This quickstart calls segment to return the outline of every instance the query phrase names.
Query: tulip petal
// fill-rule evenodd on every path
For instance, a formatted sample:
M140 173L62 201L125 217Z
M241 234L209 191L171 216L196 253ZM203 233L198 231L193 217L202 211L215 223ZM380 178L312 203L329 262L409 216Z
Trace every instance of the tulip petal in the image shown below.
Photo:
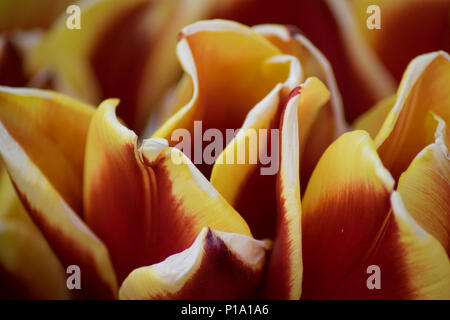
M304 108L305 98L302 87L293 90L281 119L281 138L280 170L277 177L277 217L274 246L270 258L266 274L264 293L264 297L282 299L299 299L301 294L302 274L301 229L301 214L299 158L300 150L299 142L303 137L299 133L298 113L308 116L308 110L303 108L299 110L299 106ZM307 92L308 82L316 80L312 77L303 86Z
M0 293L0 299L67 299L71 296L66 286L66 276L65 271L46 241L37 229L17 221L13 221L5 219L0 219L0 285L2 289Z
M370 135L372 139L375 139L379 131L391 110L394 105L397 97L393 95L380 101L374 106L365 113L356 119L352 126L354 130L363 130L367 131Z
M225 201L193 165L178 149L169 148L166 143L153 139L145 140L138 150L136 134L122 125L115 116L116 100L107 100L98 107L90 126L86 153L85 174L85 210L87 223L105 243L110 251L120 282L135 268L160 262L170 255L186 249L203 227L208 226L218 230L251 235L245 222ZM181 164L174 162L175 158L180 160Z
M87 131L94 109L89 106L62 95L48 91L33 89L20 89L4 87L0 87L0 120L14 139L24 150L33 162L52 184L57 191L76 213L82 216L82 183L84 155Z
M417 154L421 150L431 142L432 132L429 127L429 119L428 112L432 111L446 121L450 123L450 91L448 87L450 80L450 56L446 53L441 51L427 54L418 57L411 62L407 69L397 94L397 100L374 141L378 147L378 152L386 168L390 170L394 178L398 178L403 171L407 169L410 163Z
M279 142L273 140L271 129L279 130L280 116L288 98L284 98L279 89L274 89L267 97L250 112L241 130L215 162L211 178L211 182L225 198L244 218L249 224L256 238L274 237L277 206L276 191L276 175L278 171L279 160L278 152ZM316 78L310 78L302 86L302 94L298 102L299 136L299 153L293 153L294 157L302 158L305 142L308 137L310 128L316 118L318 111L329 100L329 92L323 83ZM256 163L250 163L240 164L235 161L231 164L227 164L227 159L231 157L230 154L236 154L243 153L247 145L245 140L250 130L269 129L267 135L268 139L252 146L258 149ZM261 163L261 156L264 152L268 154L274 152L278 154L271 154L273 164L269 164L275 171L266 173L262 170L270 171ZM231 176L233 183L229 183Z
M300 218L300 197L299 170L305 142L309 135L309 131L320 109L329 100L329 92L323 83L316 78L309 78L301 87L294 89L287 99L283 122L285 126L280 126L280 114L284 106L279 92L275 89L259 104L250 112L241 130L217 160L211 178L212 183L227 200L244 218L257 238L274 238L274 248L271 254L263 296L272 299L299 299L301 290L301 253ZM271 172L267 174L263 170L270 171L260 163L232 164L225 164L235 148L238 154L247 146L245 139L248 131L264 129L281 129L281 150L279 150L279 141L270 136L268 141L260 141L249 148L271 149L271 154L276 148L276 155L272 154Z
M302 298L309 299L336 298L337 291L340 286L345 286L346 277L353 272L353 268L363 259L372 246L374 240L380 237L380 231L386 220L390 209L389 198L394 185L394 181L389 173L383 166L376 152L374 143L365 131L353 131L342 135L324 153L312 175L302 201L302 237L303 259L303 279Z
M411 215L424 229L438 240L446 250L450 257L450 151L450 132L445 123L442 119L438 118L439 124L435 134L435 142L424 148L414 159L407 170L400 176L398 187L398 191L401 195L406 208Z
M333 119L333 125L331 130L333 138L338 136L346 130L346 126L344 118L341 98L332 67L326 57L304 36L299 31L294 28L280 25L273 25L267 24L252 27L256 32L261 34L279 48L284 54L288 54L294 56L300 61L304 74L305 78L314 76L320 79L327 87L330 91L330 101L326 106L321 109L321 113L331 114ZM320 117L324 117L327 115L323 114L318 116L320 122Z
M104 30L109 27L112 22L120 16L121 12L125 15L141 4L147 2L146 0L133 0L127 1L105 0L91 2L89 0L81 5L81 28L76 30L69 29L66 24L67 16L63 15L46 34L42 39L35 47L31 53L28 60L28 68L31 73L35 73L42 69L50 69L55 75L55 85L57 90L91 103L95 104L100 100L99 85L96 80L95 75L89 64L89 55L94 45Z
M248 112L281 82L291 89L297 85L301 75L301 71L297 61L292 57L283 56L279 50L263 37L247 27L230 21L216 20L198 22L187 27L181 31L177 51L182 66L192 80L193 90L191 100L157 130L153 137L160 137L169 140L172 147L178 144L170 139L173 132L177 129L187 129L194 137L194 120L202 121L202 127L205 131L211 128L219 129L224 136L226 129L235 129L240 128ZM209 177L211 166L198 166L204 174Z
M67 16L62 17L50 30L36 47L30 57L28 64L30 71L34 73L43 68L51 70L55 76L55 83L57 90L96 105L104 99L117 96L122 102L117 112L120 118L139 134L144 128L149 116L169 86L178 78L180 71L174 52L178 32L186 25L206 17L216 5L212 0L157 1L143 0L99 0L81 2L81 28L73 31L66 26Z
M172 255L162 262L147 267L143 267L135 270L129 275L122 285L119 294L120 299L245 299L256 297L259 284L263 274L263 269L266 251L269 247L267 242L255 240L249 237L238 234L226 233L204 228L199 234L191 246L182 252Z
M159 139L145 139L141 149L145 165L154 173L153 179L156 186L156 199L157 207L152 212L152 256L151 263L160 262L169 255L182 251L194 240L203 227L208 227L212 229L224 232L236 233L251 236L250 229L244 220L223 198L187 157L178 149L168 147L167 141ZM168 237L169 233L175 235Z
M265 23L278 23L286 25L295 25L319 48L330 61L334 69L338 84L342 94L347 116L349 121L354 120L358 115L381 99L395 91L395 84L390 75L360 35L349 5L346 1L324 0L320 1L314 0L240 0L236 6L233 6L219 16L250 25Z
M116 295L117 285L115 277L106 248L86 226L64 200L50 182L9 133L0 121L0 154L22 202L36 225L43 233L48 242L64 266L78 265L83 273L81 281L82 289L82 296L90 298L110 298Z
M38 229L34 225L20 201L7 173L0 165L0 284L2 290L0 297L4 299L22 299L26 298L35 299L65 299L71 297L66 287L66 276L61 264Z
M136 134L119 123L114 112L119 101L111 99L103 102L98 108L92 120L87 139L84 180L84 205L86 222L106 245L110 252L112 260L120 282L135 268L141 266L145 263L144 257L148 249L148 241L150 229L151 217L152 196L151 174L145 169L137 149L137 138Z
M301 153L301 184L306 185L315 166L320 157L328 146L347 129L344 117L341 97L339 92L334 74L331 65L325 56L304 36L294 27L267 24L253 27L255 31L263 35L275 45L284 53L297 57L301 64L305 78L314 76L319 78L327 87L330 91L330 101L320 109L318 114L310 130L309 136L304 143L300 144L309 151L305 154Z
M347 280L347 285L341 288L341 292L337 296L341 298L376 299L435 299L450 299L450 261L442 245L431 235L426 232L414 219L406 209L399 192L392 192L391 201L392 210L389 216L383 235L376 245L374 250L355 272L351 274ZM369 266L375 266L379 268L380 274L380 289L369 289L368 286L370 273L365 269Z

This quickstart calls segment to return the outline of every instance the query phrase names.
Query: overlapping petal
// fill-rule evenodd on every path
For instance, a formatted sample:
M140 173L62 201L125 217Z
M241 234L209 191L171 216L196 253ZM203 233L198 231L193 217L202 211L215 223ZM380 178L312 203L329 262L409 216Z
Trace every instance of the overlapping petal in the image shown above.
M420 150L432 142L434 130L434 121L429 113L430 110L447 122L450 122L450 91L447 86L450 81L450 58L447 53L440 51L423 55L416 58L411 62L407 69L397 94L397 99L375 139L380 156L384 164L390 171L394 178L398 178L403 171L407 169L410 163Z
M168 147L166 140L146 139L138 150L136 135L121 124L115 116L115 101L108 100L98 107L90 128L87 149L85 175L85 203L86 221L106 244L110 251L119 279L124 279L134 268L159 262L171 255L186 249L205 225L216 230L252 235L246 223L216 191L181 151Z
M323 0L282 0L278 1L266 0L242 0L238 5L232 6L219 17L230 19L249 25L253 25L265 23L275 23L296 26L320 49L329 60L333 67L346 109L346 116L349 121L353 121L359 114L368 109L379 100L394 92L395 84L391 76L365 41L358 31L358 26L352 13L350 4L345 1Z
M83 272L82 283L82 296L86 297L107 298L115 297L117 293L117 284L107 251L102 243L86 226L61 196L53 185L7 130L4 125L0 122L0 152L6 168L13 182L21 201L36 225L42 232L50 245L62 263L64 267L71 265L78 265Z
M0 297L4 299L26 298L31 299L66 299L71 297L66 285L66 278L64 270L58 259L49 246L39 230L35 227L21 203L6 171L0 168L0 209L0 285L2 289Z
M180 109L154 133L153 137L161 137L169 140L174 129L187 129L193 137L194 121L198 120L202 121L202 129L216 128L225 134L225 129L237 129L241 127L247 114L255 105L261 101L280 83L289 87L289 91L295 87L298 83L301 72L297 61L285 56L273 45L263 37L247 27L230 21L218 20L196 22L181 31L177 51L180 61L192 84L191 99ZM202 170L209 177L210 167ZM170 145L177 145L172 140Z
M346 131L347 127L344 117L341 97L332 67L326 57L304 36L294 26L270 25L260 25L252 28L257 32L262 34L275 45L284 53L294 56L300 61L303 71L305 79L313 76L319 78L327 87L330 91L330 99L328 103L319 110L318 114L311 127L307 126L310 134L301 133L300 138L306 140L301 143L303 149L307 149L307 153L300 152L301 162L301 183L305 185L320 157L328 146L341 134ZM303 126L299 127L303 130Z
M25 85L26 77L23 66L23 58L21 53L16 46L7 35L0 37L0 85L13 86L21 86Z
M27 155L46 177L62 197L71 207L77 213L82 217L82 184L83 168L87 131L94 109L78 101L53 92L33 89L19 89L4 87L0 87L0 120L16 142L21 146Z
M396 96L392 95L380 101L369 110L365 113L358 117L352 125L353 129L358 130L362 130L367 131L370 135L372 139L375 139L384 122L389 114L396 101Z
M114 97L120 98L122 103L117 113L128 125L139 133L143 130L150 114L154 111L154 107L177 78L180 71L174 52L177 34L182 27L197 20L207 17L214 10L231 5L209 0L166 1L162 0L132 0L128 1L112 0L79 2L81 9L81 30L71 30L66 27L67 15L62 15L33 51L28 60L28 69L31 74L43 69L49 69L54 74L56 89L96 105L104 99Z
M405 207L411 215L424 229L438 240L446 250L448 255L450 255L450 151L450 132L444 121L438 117L438 126L435 133L435 141L423 149L414 159L406 171L400 177L398 185L398 192L402 196Z
M359 130L343 135L329 147L321 159L312 176L303 200L302 229L304 274L302 298L309 299L320 298L333 299L340 298L363 299L370 298L393 299L440 299L449 297L449 282L450 262L444 249L434 237L423 230L405 209L400 195L393 191L394 181L376 153L375 145L367 133ZM368 283L372 271L368 272L370 266L379 267L381 288L371 290ZM339 170L331 169L339 162Z
M203 228L191 246L185 250L169 257L160 263L134 270L125 280L121 287L119 294L120 299L246 299L258 297L258 290L264 269L265 253L270 247L270 241L259 241L244 235L224 232Z
M341 286L346 286L345 280L370 250L374 240L380 237L380 231L388 217L390 208L389 198L395 182L383 166L376 153L375 146L368 134L362 131L354 131L343 135L331 145L323 155L313 173L302 202L302 240L304 269L302 298L308 299L321 298L336 298L336 293ZM365 287L365 282L360 284Z
M363 299L416 299L420 300L427 299L450 299L450 261L444 249L437 239L428 233L417 223L404 206L401 196L397 191L391 194L391 211L383 235L376 244L375 249L356 271L348 278L346 287L342 287L337 296L342 298ZM381 289L369 290L367 285L369 274L366 266L378 266L380 271Z

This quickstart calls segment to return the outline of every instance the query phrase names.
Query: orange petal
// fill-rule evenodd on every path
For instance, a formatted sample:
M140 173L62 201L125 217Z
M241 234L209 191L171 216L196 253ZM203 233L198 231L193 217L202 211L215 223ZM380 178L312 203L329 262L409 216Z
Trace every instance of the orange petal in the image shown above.
M107 100L99 106L93 119L89 132L86 157L85 184L85 210L87 223L106 244L110 251L114 265L118 273L119 279L123 279L136 267L160 262L168 256L187 248L203 227L207 226L221 231L234 232L250 235L248 227L242 218L225 201L193 165L178 149L169 148L167 144L156 139L145 140L141 148L137 149L137 136L117 121L114 111L117 101ZM181 159L181 164L174 163L174 158Z
M303 279L302 298L309 299L336 298L339 287L346 286L346 277L353 272L355 268L370 250L374 242L379 236L390 210L389 197L394 185L394 181L389 173L383 166L376 152L374 143L365 131L354 131L342 135L324 153L312 175L302 201L302 223Z
M380 101L374 106L365 113L356 119L352 126L356 130L363 130L367 131L374 140L395 103L396 99L395 94Z
M119 294L120 299L247 299L257 296L259 283L262 277L265 257L265 253L269 246L267 242L255 240L244 235L214 231L208 228L203 228L191 246L182 252L172 255L160 263L134 270L122 284Z
M438 118L439 124L435 134L435 142L424 148L414 159L407 170L400 176L398 187L398 191L402 197L406 208L411 215L424 229L438 240L446 250L450 257L450 151L450 131L443 120Z
M382 236L376 244L373 252L347 279L347 286L343 286L337 296L341 298L376 299L450 299L450 261L442 245L431 235L422 229L406 209L398 192L394 192L391 196L391 202L392 210L386 223ZM380 289L368 290L367 283L370 275L367 271L367 266L377 266L380 271Z
M429 128L429 121L428 111L432 111L442 118L447 122L450 122L450 91L448 87L450 80L450 56L444 52L435 52L420 56L413 60L408 67L398 91L396 102L379 132L375 140L381 158L384 164L390 171L395 179L407 168L417 153L431 142L432 132Z
M0 87L0 120L16 142L20 145L33 162L75 212L82 216L82 181L84 156L87 131L94 109L89 106L67 97L53 92L33 89L20 89L4 87Z
M189 26L182 30L177 48L178 56L183 67L192 80L193 88L191 100L157 130L153 137L160 137L171 140L171 136L175 129L187 129L193 136L193 127L196 120L202 121L202 127L204 131L213 128L219 129L225 137L225 129L236 129L240 128L248 112L265 97L279 84L289 87L288 91L297 85L301 76L301 71L297 61L292 57L283 56L279 50L263 37L247 27L230 21L216 20L198 22ZM200 166L202 172L209 178L211 166ZM177 141L170 141L171 146L177 145Z
M22 202L36 225L42 232L50 245L64 266L78 265L83 273L81 283L82 289L81 296L93 298L110 298L116 295L117 285L115 277L106 248L78 217L64 200L46 177L9 133L0 121L0 154Z

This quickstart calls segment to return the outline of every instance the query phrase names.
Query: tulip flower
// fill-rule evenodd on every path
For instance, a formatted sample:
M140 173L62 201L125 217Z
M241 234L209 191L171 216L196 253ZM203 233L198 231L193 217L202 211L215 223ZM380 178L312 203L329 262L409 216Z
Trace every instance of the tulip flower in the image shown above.
M332 67L323 54L305 37L291 28L272 24L249 27L223 19L195 22L180 31L176 51L184 74L156 123L158 127L151 138L142 140L116 116L117 99L106 99L97 108L52 91L0 87L0 154L2 160L0 198L5 205L0 212L0 280L10 293L35 298L206 299L346 299L450 299L449 220L450 161L449 146L450 56L441 50L416 57L406 70L396 96L383 99L349 128L344 121L340 94ZM195 136L195 122L201 122L204 130L215 129L222 133L229 129L241 129L215 157L215 162L196 163L195 155L189 155L194 140L177 149L180 131ZM67 290L64 270L73 264L82 269L81 290ZM275 174L261 175L264 164L260 161L264 153L274 155L279 167ZM381 289L370 289L367 271L372 265L380 268ZM278 136L258 137L256 145L248 143L255 129L279 132ZM236 164L237 154L249 155L257 149L255 163Z

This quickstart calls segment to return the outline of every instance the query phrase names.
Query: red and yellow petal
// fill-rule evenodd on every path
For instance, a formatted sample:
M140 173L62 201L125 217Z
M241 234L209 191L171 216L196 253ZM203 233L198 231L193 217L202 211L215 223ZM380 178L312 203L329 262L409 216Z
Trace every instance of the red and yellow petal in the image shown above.
M89 106L67 97L53 92L34 89L24 89L4 87L0 87L0 121L15 140L67 203L77 214L82 215L82 189L83 167L87 132L94 110Z
M119 298L124 299L246 299L257 297L261 279L263 275L266 250L269 250L269 243L265 241L259 241L244 235L224 232L203 228L190 247L183 251L169 257L160 263L134 270L123 283L119 292Z
M28 156L27 154L13 138L2 123L0 123L0 154L21 200L33 221L40 230L64 267L71 265L78 265L83 273L81 281L82 289L81 296L91 298L111 298L116 296L117 284L112 266L106 249L103 244L80 219L64 200L53 185Z
M325 106L320 109L309 131L309 136L301 135L305 142L301 143L302 147L308 150L306 154L301 153L301 183L306 185L317 162L327 147L341 134L347 129L344 117L341 97L331 65L325 56L304 36L294 27L267 24L253 27L254 30L263 35L275 45L284 53L294 56L299 60L304 74L304 78L313 77L317 77L326 85L330 92L330 99ZM299 126L302 130L303 126Z
M104 99L117 96L122 102L117 115L139 134L143 130L150 116L166 91L177 79L181 70L176 62L175 50L178 32L186 25L206 17L217 7L216 2L210 0L198 2L197 0L173 1L131 0L126 1L116 0L99 0L80 3L81 13L81 29L73 30L66 27L67 15L63 15L52 27L34 49L28 60L28 69L32 74L42 69L50 69L55 77L55 85L58 91L66 93L93 104L97 105Z
M443 120L438 118L439 123L435 135L435 142L424 148L414 159L406 171L400 177L398 185L398 191L403 200L405 207L411 215L426 231L439 240L450 257L450 151L450 131Z
M154 198L155 205L152 209L151 233L151 244L149 251L150 264L162 261L169 255L179 252L187 248L194 240L202 228L207 227L215 230L251 236L250 229L244 220L225 200L214 188L189 159L179 150L175 148L168 147L167 141L158 139L145 140L141 148L144 163L152 173L152 182L155 187Z
M447 53L440 51L419 56L412 61L405 72L404 77L397 93L397 99L394 106L387 117L375 139L381 159L386 167L392 174L394 178L398 178L402 172L406 170L413 158L426 146L432 142L432 134L434 130L430 129L431 118L429 111L433 112L442 118L445 122L450 122L450 90L447 89L450 82L450 57Z
M338 136L346 130L341 97L331 65L327 59L314 44L294 28L281 25L275 25L268 24L255 26L252 29L261 34L281 50L284 54L288 54L297 58L300 62L304 74L304 78L313 77L319 78L327 87L330 91L330 100L325 107L320 110L323 115L319 115L317 122L322 117L333 117L333 124L331 128L331 139Z
M249 113L242 130L230 143L215 163L211 179L212 183L227 200L244 218L257 238L274 238L274 248L271 255L263 296L267 298L288 299L299 299L301 290L301 250L300 227L300 197L299 170L306 140L309 136L309 131L320 109L329 100L329 92L323 83L316 78L310 78L300 87L295 89L287 99L287 108L284 114L283 126L278 123L284 106L279 91L273 91ZM235 160L233 164L225 164L231 153L253 152L252 148L256 149L258 162L241 164ZM245 140L247 133L253 130L267 129L270 139L248 145ZM272 161L269 166L261 164L261 151L271 155ZM281 130L281 136L271 137L271 130Z
M169 148L165 140L151 139L145 140L138 151L136 134L121 124L115 116L116 100L107 100L98 107L89 130L86 155L85 176L85 210L87 223L106 244L110 252L119 280L123 279L135 268L160 262L170 255L183 250L189 246L203 227L208 226L218 230L251 235L246 223L225 201L186 157L177 149Z
M408 212L398 191L391 194L391 212L385 226L383 235L376 244L374 250L355 272L348 277L346 287L342 287L337 297L356 299L416 299L420 300L429 299L442 299L446 300L450 299L450 261L443 247L438 240L424 230ZM367 282L370 275L367 271L367 266L377 266L380 271L380 289L368 289Z
M148 243L150 235L151 212L152 200L151 174L144 166L137 150L137 134L120 124L115 114L118 100L106 100L97 109L91 123L87 140L84 176L84 199L85 221L108 247L119 281L121 281L135 268L143 265L145 261L144 257L148 249Z
M334 69L338 84L342 94L348 120L352 121L360 114L382 98L394 92L395 84L388 72L379 61L369 46L365 43L365 39L358 34L358 29L350 8L346 1L288 0L241 0L238 5L234 6L219 16L250 25L265 23L279 23L287 25L295 25L319 48L330 61Z
M62 16L36 45L28 58L27 65L30 73L35 73L42 69L50 69L55 76L55 85L57 90L91 103L96 104L101 98L99 85L95 75L90 65L89 56L95 43L106 29L123 15L125 15L140 4L148 2L148 0L133 0L124 2L115 0L103 0L92 2L86 2L81 5L81 28L77 30L72 30L66 27L67 14Z
M272 135L280 129L280 116L289 98L284 98L280 89L275 89L267 97L250 112L240 132L229 144L216 161L212 171L211 182L232 206L242 215L249 225L256 238L274 237L277 207L276 182L279 165L279 135ZM299 144L298 152L291 155L300 159L300 164L305 143L310 133L309 131L320 109L329 100L329 92L323 83L316 78L311 78L302 85L300 98L297 102L299 125L299 130L298 134ZM238 163L235 158L232 164L227 164L228 159L233 155L241 153L256 151L257 160L254 164L249 161L243 164ZM262 129L267 130L266 139L249 145L246 138L251 133L255 131L258 137ZM268 164L262 164L262 154L266 154L271 157L272 162Z
M299 299L301 294L302 276L301 221L300 178L300 141L298 114L304 115L304 111L315 111L305 109L305 95L302 91L308 87L308 81L317 81L313 78L308 80L303 86L295 89L291 95L280 121L281 134L280 166L277 178L277 208L276 227L274 235L274 245L267 268L263 294L265 298L288 299Z
M389 173L383 166L376 152L375 145L366 132L362 131L354 131L343 135L334 142L324 153L312 175L302 201L302 237L303 259L303 278L302 299L323 299L338 298L338 292L341 287L346 287L346 279L354 270L371 249L375 240L381 236L382 227L387 220L390 208L389 198L394 185L394 181Z
M2 289L0 296L3 299L65 299L71 296L66 286L66 275L60 262L49 246L39 230L34 225L20 201L6 171L2 169L0 164L0 285Z

